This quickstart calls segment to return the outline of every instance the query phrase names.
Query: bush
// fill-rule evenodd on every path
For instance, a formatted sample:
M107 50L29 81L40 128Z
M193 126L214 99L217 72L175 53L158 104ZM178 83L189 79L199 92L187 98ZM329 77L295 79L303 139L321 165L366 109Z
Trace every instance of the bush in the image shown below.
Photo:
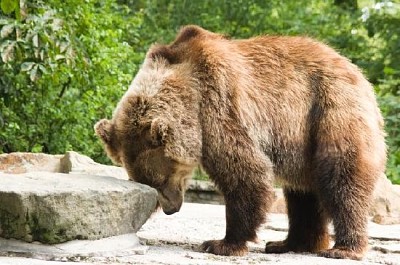
M19 18L12 15L1 14L1 47L2 63L0 67L0 152L24 151L29 152L63 153L70 149L82 152L102 162L107 162L99 142L94 136L93 125L101 117L110 116L112 110L131 80L143 56L143 52L133 47L140 46L139 26L141 22L141 13L134 15L126 8L110 0L99 3L88 1L84 4L80 1L69 1L67 6L63 1L34 1L23 8L26 14Z

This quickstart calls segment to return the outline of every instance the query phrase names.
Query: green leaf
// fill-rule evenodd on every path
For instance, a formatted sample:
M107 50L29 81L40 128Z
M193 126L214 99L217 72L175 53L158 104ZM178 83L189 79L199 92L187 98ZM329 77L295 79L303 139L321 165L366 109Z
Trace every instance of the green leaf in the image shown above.
M30 71L35 64L34 62L24 62L21 66L21 71L26 72L26 71Z
M64 57L66 56L62 55L59 54L55 56L55 60L62 60L66 58Z
M385 74L389 75L393 75L395 73L395 69L391 68L392 67L385 66L383 70Z
M4 25L1 30L0 35L1 38L5 38L9 36L14 30L15 27L14 24L7 24L9 25Z
M48 72L46 68L41 64L39 64L39 68L40 70L43 74L47 74Z
M39 47L39 38L38 34L34 34L36 35L33 35L32 39L33 47Z
M34 82L38 79L38 74L37 69L38 71L38 65L35 65L32 69L30 73L30 79L33 83Z
M0 19L0 25L5 25L9 24L9 20L7 19L2 19L4 18Z
M6 47L4 49L1 53L1 56L4 63L6 63L10 61L14 58L14 54L15 42L12 42Z
M19 3L19 1L17 0L1 0L1 7L2 11L6 14L9 14L13 12L18 7Z
M43 146L39 144L36 143L32 148L32 150L30 150L34 153L38 153L42 152L43 148Z
M15 15L17 20L20 21L22 17L21 14L20 4L19 6L18 2L15 9Z

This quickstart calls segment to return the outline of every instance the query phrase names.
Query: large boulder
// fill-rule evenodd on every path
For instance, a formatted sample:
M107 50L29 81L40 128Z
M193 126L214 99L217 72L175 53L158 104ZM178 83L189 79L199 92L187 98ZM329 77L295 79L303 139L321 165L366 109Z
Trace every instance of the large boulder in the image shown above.
M67 174L44 172L32 172L19 174L10 174L0 173L0 237L20 239L28 242L37 241L44 243L59 243L75 239L96 239L135 232L141 227L155 209L157 192L148 186L109 177L73 174Z

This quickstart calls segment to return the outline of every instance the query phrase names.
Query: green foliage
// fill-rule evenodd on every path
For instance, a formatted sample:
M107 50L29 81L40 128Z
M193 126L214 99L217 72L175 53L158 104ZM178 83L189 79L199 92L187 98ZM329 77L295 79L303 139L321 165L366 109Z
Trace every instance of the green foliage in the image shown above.
M367 31L369 40L369 47L373 53L370 59L371 65L367 70L367 74L372 82L374 83L379 96L381 109L385 117L387 137L387 142L389 149L389 153L387 169L387 174L394 183L400 184L400 4L394 4L390 2L376 3L375 8L363 10L370 16L366 20L365 27Z
M380 97L380 103L382 111L385 115L386 128L387 136L387 142L389 149L390 154L388 158L387 170L387 174L395 184L396 183L400 184L400 98L398 95L397 97L390 94L385 95Z
M186 24L197 24L213 31L222 32L238 38L245 38L259 34L304 35L316 38L330 44L362 68L375 87L386 122L387 142L390 150L387 174L395 182L400 183L400 41L400 4L388 1L359 0L345 1L312 1L214 0L193 1L169 0L90 0L86 1L36 0L29 1L1 0L0 22L0 152L25 151L55 153L62 153L70 148L88 155L101 162L107 162L98 140L93 135L93 125L99 118L110 117L113 109L139 67L151 42L170 42L179 28ZM199 170L197 176L204 178Z
M19 5L19 1L17 0L1 0L1 9L5 14L9 14L15 11L16 12L18 12Z
M208 180L209 178L207 174L202 170L200 166L199 166L194 170L193 175L193 179L198 180Z
M36 1L27 7L27 16L21 22L10 16L1 15L1 42L0 47L2 63L0 69L0 152L24 151L54 153L63 153L70 148L89 155L102 162L106 161L101 147L93 133L93 124L101 117L109 116L118 100L130 82L143 55L131 46L140 44L137 27L141 22L140 14L132 15L129 10L110 1L104 1L100 3L88 2L82 6L81 1L69 1L68 6L61 1L52 1L45 3L41 1Z

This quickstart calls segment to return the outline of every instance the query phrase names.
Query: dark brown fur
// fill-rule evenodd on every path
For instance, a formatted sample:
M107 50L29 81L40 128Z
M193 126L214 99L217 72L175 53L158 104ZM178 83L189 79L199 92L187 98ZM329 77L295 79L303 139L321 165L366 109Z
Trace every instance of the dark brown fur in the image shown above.
M168 215L180 210L186 181L192 170L200 163L225 196L226 205L226 235L224 239L205 242L202 247L205 251L222 255L244 255L248 250L246 242L256 240L256 230L263 222L273 199L273 179L277 180L284 187L289 219L289 231L287 239L281 242L268 242L265 249L269 253L314 251L325 257L361 259L367 247L367 211L376 179L384 170L386 158L382 118L371 86L353 64L325 45L307 38L297 37L260 37L244 40L232 40L195 26L184 27L171 45L153 46L149 51L145 62L125 96L121 100L111 120L102 120L96 126L96 131L104 143L109 156L127 169L131 179L158 188L160 205ZM329 241L326 225L333 220L337 242L332 249L328 249Z

